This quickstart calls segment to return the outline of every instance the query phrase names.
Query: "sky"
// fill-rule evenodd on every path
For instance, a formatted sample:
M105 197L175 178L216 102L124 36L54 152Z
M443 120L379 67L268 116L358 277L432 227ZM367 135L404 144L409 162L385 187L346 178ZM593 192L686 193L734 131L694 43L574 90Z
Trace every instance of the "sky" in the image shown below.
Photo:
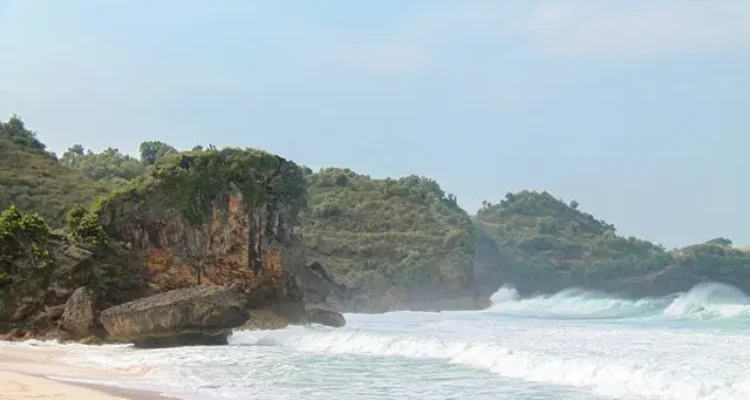
M184 149L197 144L262 148L316 169L329 166L345 167L375 177L418 175L434 178L472 214L484 199L495 203L514 190L545 190L566 201L577 200L583 210L614 224L620 233L659 242L670 248L724 236L741 245L750 245L750 29L750 2L741 0L613 0L609 1L543 0L415 0L341 1L337 0L109 1L0 0L0 119L17 113L48 147L59 154L76 142L96 151L111 147L133 154L142 140L162 140Z

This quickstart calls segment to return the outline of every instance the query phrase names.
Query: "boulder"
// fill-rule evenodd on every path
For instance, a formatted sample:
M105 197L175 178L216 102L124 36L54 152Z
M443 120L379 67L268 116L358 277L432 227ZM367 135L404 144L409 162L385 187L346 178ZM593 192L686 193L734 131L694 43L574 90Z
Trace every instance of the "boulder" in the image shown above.
M242 327L243 330L274 330L286 328L289 324L289 322L286 318L282 317L270 310L252 310L250 313L250 318Z
M346 321L342 314L338 312L326 309L319 307L311 307L307 309L307 319L309 323L315 323L328 326L337 327L342 327L346 325Z
M111 340L132 342L138 347L165 347L189 345L226 344L232 328L239 327L250 317L242 297L236 289L220 286L195 286L178 289L143 298L106 309L101 314L101 321Z
M80 287L74 291L65 304L61 319L60 326L63 330L76 337L82 338L93 335L96 325L96 294L90 288L84 287Z
M62 305L52 306L45 306L44 310L46 314L50 319L55 320L60 319L62 316L66 308L66 304L60 304Z

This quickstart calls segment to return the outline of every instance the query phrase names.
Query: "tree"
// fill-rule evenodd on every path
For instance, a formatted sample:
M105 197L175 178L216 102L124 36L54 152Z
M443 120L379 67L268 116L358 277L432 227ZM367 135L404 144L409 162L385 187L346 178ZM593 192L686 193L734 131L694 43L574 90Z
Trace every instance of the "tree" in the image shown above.
M178 153L178 151L173 147L161 141L146 141L141 143L139 148L141 157L141 162L147 165L155 164L160 159L165 156Z
M572 200L570 203L570 207L574 209L578 209L579 205L579 202L575 201L577 200Z
M84 244L96 246L105 245L109 243L109 239L102 227L96 214L90 213L87 209L77 203L68 212L66 218L67 226L71 237L76 244Z
M94 180L123 180L128 181L144 174L146 170L146 166L133 157L121 153L118 149L112 148L107 148L100 153L96 153L90 150L86 151L81 145L77 144L70 147L63 155L60 161L63 165L81 170L85 176Z
M36 133L27 129L23 121L15 114L10 117L8 121L4 123L0 122L0 136L5 136L15 143L34 150L49 156L54 156L52 153L46 152L46 145L39 141L36 137Z
M730 239L722 237L718 237L710 240L705 243L710 244L715 244L724 246L731 247L733 243Z
M74 167L81 156L83 158L85 150L83 146L79 144L75 144L68 149L63 155L60 160L61 163L69 167Z
M22 214L14 205L0 213L0 266L10 275L17 273L15 261L20 258L26 259L35 269L45 267L49 254L45 248L46 241L50 234L50 228L38 214Z

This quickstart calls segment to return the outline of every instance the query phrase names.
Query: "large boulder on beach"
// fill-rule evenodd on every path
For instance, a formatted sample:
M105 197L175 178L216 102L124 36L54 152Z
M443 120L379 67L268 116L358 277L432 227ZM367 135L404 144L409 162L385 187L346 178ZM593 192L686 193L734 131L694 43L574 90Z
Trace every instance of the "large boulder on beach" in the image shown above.
M78 338L82 338L93 335L96 325L96 295L94 291L87 287L80 287L74 291L65 304L60 321L60 327L65 331L71 335Z
M225 344L232 328L241 326L249 317L243 298L236 289L220 286L195 286L166 292L109 308L101 312L101 322L112 340L132 342L139 347L162 347L192 345Z

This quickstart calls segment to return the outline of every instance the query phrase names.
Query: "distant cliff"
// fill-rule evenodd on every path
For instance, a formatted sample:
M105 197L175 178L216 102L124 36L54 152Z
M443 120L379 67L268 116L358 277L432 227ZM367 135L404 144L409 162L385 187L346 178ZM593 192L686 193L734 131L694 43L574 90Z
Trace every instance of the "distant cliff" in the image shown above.
M566 203L545 192L524 191L510 194L497 204L486 203L474 219L477 227L477 259L475 271L483 293L488 295L504 283L514 283L522 293L552 292L573 286L583 287L639 296L656 296L688 290L698 282L715 281L733 284L750 293L750 255L733 247L730 239L718 238L704 243L669 251L662 246L633 237L618 236L615 226L600 220L580 210L577 202Z

